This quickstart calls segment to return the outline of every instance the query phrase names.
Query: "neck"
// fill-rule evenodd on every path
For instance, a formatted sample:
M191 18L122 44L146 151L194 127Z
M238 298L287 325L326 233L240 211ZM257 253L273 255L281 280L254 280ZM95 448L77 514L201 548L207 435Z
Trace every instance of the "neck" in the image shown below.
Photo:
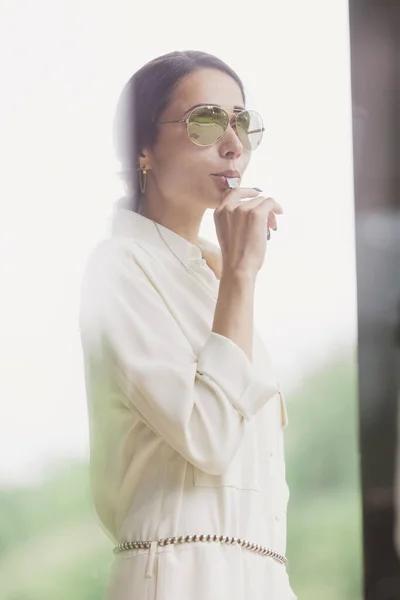
M180 207L162 206L154 204L147 199L140 202L138 213L173 231L191 243L197 245L200 226L204 212L201 213L185 212Z

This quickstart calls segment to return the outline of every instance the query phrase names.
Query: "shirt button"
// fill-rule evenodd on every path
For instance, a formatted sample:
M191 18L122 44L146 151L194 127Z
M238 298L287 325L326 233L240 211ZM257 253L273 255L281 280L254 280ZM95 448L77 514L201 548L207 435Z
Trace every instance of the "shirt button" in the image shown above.
M275 515L274 518L275 521L278 522L279 522L280 518L279 520L279 516Z
M271 450L269 454L271 458L274 457L274 452L272 451Z

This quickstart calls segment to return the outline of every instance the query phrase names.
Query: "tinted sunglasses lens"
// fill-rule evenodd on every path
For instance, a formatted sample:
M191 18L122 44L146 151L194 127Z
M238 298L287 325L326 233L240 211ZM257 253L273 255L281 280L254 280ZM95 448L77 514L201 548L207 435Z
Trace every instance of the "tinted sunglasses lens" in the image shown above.
M210 145L221 139L227 129L229 118L226 112L217 107L205 106L203 107L199 107L193 110L189 118L188 127L188 133L189 137L195 144L205 146Z
M242 111L237 117L236 123L237 129L237 134L243 145L246 149L251 150L257 149L261 142L264 129L261 115L254 111Z

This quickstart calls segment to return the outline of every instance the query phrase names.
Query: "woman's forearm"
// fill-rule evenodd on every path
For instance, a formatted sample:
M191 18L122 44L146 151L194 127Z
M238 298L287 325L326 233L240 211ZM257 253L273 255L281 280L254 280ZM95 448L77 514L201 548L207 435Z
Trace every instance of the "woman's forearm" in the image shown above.
M243 349L251 362L252 360L253 335L254 313L254 298L256 277L253 273L233 272L224 272L223 270L219 287L219 293L214 316L212 331L230 339Z

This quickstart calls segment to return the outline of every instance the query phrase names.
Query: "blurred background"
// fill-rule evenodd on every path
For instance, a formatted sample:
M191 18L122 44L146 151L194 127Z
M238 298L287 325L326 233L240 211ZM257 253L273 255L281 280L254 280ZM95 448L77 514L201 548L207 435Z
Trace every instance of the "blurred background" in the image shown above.
M200 4L191 14L182 0L152 6L117 0L112 3L90 0L4 2L1 6L0 30L2 86L0 101L0 157L2 168L0 183L0 277L2 284L0 320L0 365L1 405L0 432L0 598L8 600L92 600L101 598L112 557L112 544L99 525L91 503L88 475L88 423L78 323L79 287L85 261L94 244L107 234L112 204L120 195L111 135L113 113L119 93L129 77L148 60L172 50L199 49L218 55L236 70L247 88L247 106L263 113L266 131L263 143L254 155L242 184L259 187L282 203L284 211L257 282L256 325L270 352L288 401L289 426L286 430L287 477L291 491L288 519L289 576L300 600L359 600L363 597L362 508L359 438L356 259L350 39L348 1L297 0L256 2ZM206 213L200 234L216 242L212 211ZM360 132L369 115L359 102Z
M400 600L400 67L400 2L389 0L350 0L351 59L353 122L354 172L358 315L358 370L361 479L363 518L364 591L366 600Z

